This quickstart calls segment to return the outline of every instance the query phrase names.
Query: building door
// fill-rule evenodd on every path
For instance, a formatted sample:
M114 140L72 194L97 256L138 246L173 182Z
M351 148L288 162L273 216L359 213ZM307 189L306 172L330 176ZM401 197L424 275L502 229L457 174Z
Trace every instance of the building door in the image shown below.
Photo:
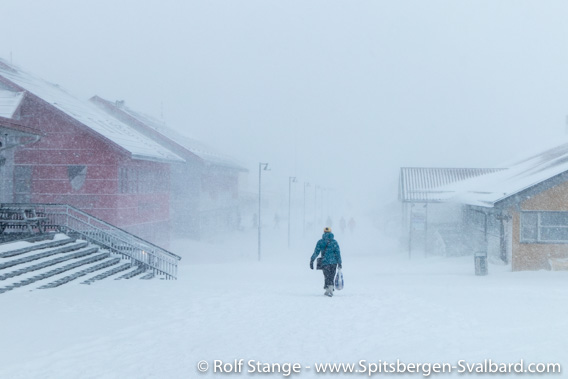
M27 203L31 202L32 175L32 166L26 166L18 165L14 167L14 201L18 203Z

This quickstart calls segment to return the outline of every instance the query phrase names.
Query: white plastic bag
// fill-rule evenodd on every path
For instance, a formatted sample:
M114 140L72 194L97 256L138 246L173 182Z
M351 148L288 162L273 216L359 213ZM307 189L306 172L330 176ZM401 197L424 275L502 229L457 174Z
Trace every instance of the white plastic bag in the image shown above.
M337 273L336 274L334 282L335 288L335 289L340 290L342 290L344 286L344 282L343 275L341 269L338 269Z

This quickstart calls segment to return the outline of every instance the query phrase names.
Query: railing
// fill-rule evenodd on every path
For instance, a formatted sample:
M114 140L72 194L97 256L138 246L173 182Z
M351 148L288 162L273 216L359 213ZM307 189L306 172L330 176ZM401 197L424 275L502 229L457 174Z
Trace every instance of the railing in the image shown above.
M164 274L167 279L177 279L177 267L180 257L168 251L112 225L69 205L61 204L1 203L1 207L17 207L34 208L39 215L49 217L45 225L46 229L57 229L63 232L77 235L81 238L129 258L138 264L143 265L153 270L155 274Z

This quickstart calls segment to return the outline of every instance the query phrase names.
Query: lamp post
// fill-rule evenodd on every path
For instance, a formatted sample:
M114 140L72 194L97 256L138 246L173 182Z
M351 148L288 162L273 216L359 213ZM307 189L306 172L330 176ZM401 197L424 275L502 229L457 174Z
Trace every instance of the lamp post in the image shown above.
M327 223L327 219L325 217L326 210L327 204L327 200L326 198L328 194L327 188L325 187L320 187L320 199L321 203L320 212L320 218L321 222ZM325 225L328 226L330 225Z
M317 192L318 188L321 188L317 185L315 185L314 190L314 226L318 225L317 224Z
M258 219L258 260L260 263L261 257L261 174L263 170L266 171L270 170L268 167L268 163L264 163L260 162L259 165L259 198Z
M309 182L304 182L304 188L303 207L303 237L305 237L306 221L306 187L307 187L311 186Z
M291 213L291 184L297 182L296 177L289 177L289 198L288 217L288 248L290 248L290 229L291 221L290 223Z

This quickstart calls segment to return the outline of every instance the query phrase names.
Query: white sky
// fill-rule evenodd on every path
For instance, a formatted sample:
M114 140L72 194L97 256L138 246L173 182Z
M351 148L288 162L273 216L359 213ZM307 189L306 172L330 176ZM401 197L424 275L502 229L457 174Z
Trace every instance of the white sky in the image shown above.
M162 114L169 125L238 159L249 168L251 189L257 185L258 161L269 162L273 171L262 180L270 188L288 192L288 176L297 175L299 180L335 188L337 196L344 194L354 203L373 198L396 199L398 169L402 166L492 167L544 141L564 138L568 105L568 1L406 1L402 0L344 1L243 1L103 0L91 1L61 0L0 0L0 57L65 88L85 99L96 94L110 100L123 99L129 107L158 117Z

